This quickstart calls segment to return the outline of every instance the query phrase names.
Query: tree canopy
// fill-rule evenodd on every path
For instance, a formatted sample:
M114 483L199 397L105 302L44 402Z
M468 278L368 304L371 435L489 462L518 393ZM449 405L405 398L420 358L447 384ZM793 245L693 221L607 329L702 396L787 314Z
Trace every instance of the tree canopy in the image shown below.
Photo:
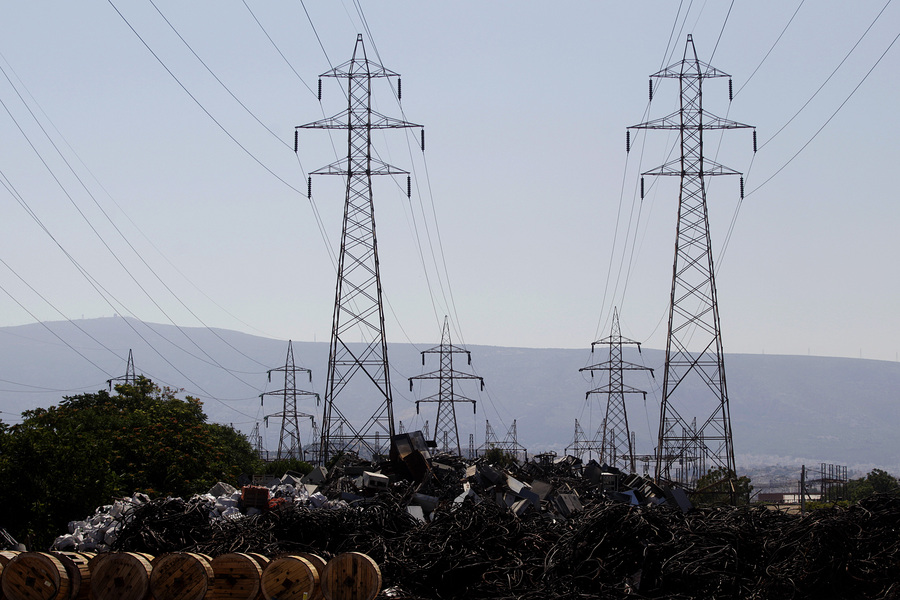
M208 422L200 401L190 396L180 400L172 389L158 387L147 378L141 377L132 385L117 385L114 394L104 391L65 397L58 406L23 412L24 422L12 426L0 425L0 525L30 546L48 546L55 536L66 532L67 522L87 516L98 506L110 503L113 498L143 492L152 495L188 496L206 490L220 480L235 482L239 475L259 468L259 460L245 436L230 427Z
M701 505L707 505L724 503L738 505L743 505L748 503L753 488L750 478L746 476L737 477L735 473L723 467L718 467L709 471L698 479L696 489L692 495L692 502Z
M900 492L900 483L896 477L881 469L875 468L864 477L848 481L846 487L846 496L848 500L855 502L877 493L883 494L888 493L896 493Z

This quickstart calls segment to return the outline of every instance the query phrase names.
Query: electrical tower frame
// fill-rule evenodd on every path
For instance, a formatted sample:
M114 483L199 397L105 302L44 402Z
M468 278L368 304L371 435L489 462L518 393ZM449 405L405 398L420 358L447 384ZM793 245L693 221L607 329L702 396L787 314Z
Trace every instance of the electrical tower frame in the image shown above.
M668 481L692 489L708 467L712 469L723 469L728 479L736 477L729 402L726 384L724 361L706 198L706 177L741 174L704 156L704 131L747 128L752 126L718 117L704 110L702 104L702 84L705 79L731 77L698 59L692 36L688 34L683 59L650 76L659 79L678 79L680 87L680 108L669 116L632 126L627 129L670 130L679 132L680 156L655 169L642 173L641 188L643 198L643 176L676 176L680 178L680 188L662 396L655 476L658 481ZM690 404L703 411L697 427L690 427L685 414ZM697 446L703 467L690 468L686 461L697 462ZM686 382L699 380L701 384L692 389ZM650 95L652 101L654 83L651 78ZM630 151L630 131L625 144ZM682 473L681 477L676 477L674 471Z
M281 423L276 460L291 458L305 460L301 439L299 423L300 418L309 418L314 426L315 422L314 415L298 412L297 405L297 396L314 396L318 406L319 402L319 394L297 389L296 382L296 376L298 372L307 373L310 383L312 379L311 369L296 366L292 348L292 341L289 340L285 366L268 370L267 375L270 383L273 372L280 372L284 374L284 388L260 394L260 401L263 406L264 396L281 396L283 400L283 407L281 412L264 416L266 426L270 418L281 418Z
M112 391L114 382L123 382L121 384L133 386L136 384L136 379L135 370L132 352L132 349L129 349L128 357L126 365L126 371L125 375L112 378L107 381L109 390Z
M415 124L382 115L372 109L371 84L374 79L396 77L400 75L368 59L361 34L358 34L352 59L320 76L347 80L348 109L332 117L299 126L295 129L347 129L347 157L310 173L310 175L337 175L346 177L346 189L327 377L318 460L323 463L336 454L345 453L367 454L373 458L384 455L383 440L389 441L395 432L380 271L377 248L371 176L409 174L403 170L385 163L373 156L372 130L422 127ZM341 394L352 379L361 380L368 389L362 393L377 400L378 406L365 421L349 418L351 407L342 402ZM363 340L361 344L354 344L351 334ZM407 195L411 187L407 179ZM311 197L311 176L308 189Z
M468 365L471 365L471 353L464 348L452 344L450 332L449 319L445 317L440 345L421 351L423 367L426 354L439 354L440 366L438 370L409 378L410 391L413 391L414 380L439 380L439 390L437 394L416 401L417 414L421 403L437 402L437 414L434 430L434 442L443 452L455 452L461 456L462 452L457 423L455 404L462 402L471 402L474 412L476 408L476 401L456 393L455 382L459 380L478 380L483 391L485 382L482 377L458 371L453 368L453 354L466 354Z
M636 345L640 353L640 342L622 337L617 307L614 309L610 336L591 343L592 354L596 345L605 345L609 347L607 361L579 369L580 372L590 371L592 378L595 371L604 371L609 373L607 384L587 392L585 398L589 399L592 394L603 394L607 396L606 410L599 437L600 461L628 473L636 473L635 452L632 433L629 427L625 399L625 394L642 394L646 400L646 392L624 384L624 371L649 371L653 376L653 369L633 363L622 361L622 345Z
M567 454L583 460L583 454L588 453L588 460L592 459L595 452L600 456L600 449L597 445L595 439L588 438L583 429L578 419L575 419L573 442L564 449Z

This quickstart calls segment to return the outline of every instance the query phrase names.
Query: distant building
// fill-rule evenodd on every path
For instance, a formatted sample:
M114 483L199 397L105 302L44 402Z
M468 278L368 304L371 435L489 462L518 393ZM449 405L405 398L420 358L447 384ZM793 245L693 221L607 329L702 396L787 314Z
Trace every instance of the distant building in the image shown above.
M773 492L769 493L761 493L757 495L757 500L762 503L785 504L800 504L800 494L796 493L790 493ZM819 501L821 498L821 494L806 494L806 501Z

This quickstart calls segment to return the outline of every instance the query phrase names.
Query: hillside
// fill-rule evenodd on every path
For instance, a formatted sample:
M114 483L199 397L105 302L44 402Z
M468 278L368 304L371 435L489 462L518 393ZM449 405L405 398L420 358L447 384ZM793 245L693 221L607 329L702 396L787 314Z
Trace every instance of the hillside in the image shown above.
M0 418L14 424L22 410L54 404L63 396L105 388L107 379L124 374L129 348L133 351L136 369L158 382L202 398L211 420L228 423L248 433L263 415L279 412L278 398L268 397L261 409L259 393L284 387L275 374L268 384L265 370L284 365L288 342L231 331L144 324L118 317L0 328ZM858 472L877 466L895 472L900 471L900 440L895 434L900 422L895 406L900 388L900 363L841 358L736 354L726 358L736 454L740 465L817 465L821 462L848 465ZM485 378L485 391L479 393L476 385L463 386L462 393L478 401L475 416L466 405L457 408L462 439L475 432L476 445L483 441L486 417L501 440L515 418L520 442L532 452L563 449L571 442L576 417L587 433L596 430L603 415L596 399L587 405L584 392L603 383L577 371L588 363L605 359L600 348L592 359L588 349L545 349L469 346L477 374ZM434 420L434 405L422 405L422 415L416 416L415 398L436 393L436 383L410 394L406 378L439 368L434 355L423 369L419 352L438 343L389 345L396 416L408 429L423 427L425 419ZM625 359L656 369L656 380L640 372L626 379L627 384L649 391L645 404L638 395L628 398L629 418L640 452L650 452L656 432L663 351L645 349L642 356L626 349ZM321 393L324 389L328 342L294 342L295 363L313 370L313 382L298 379L297 386ZM320 417L313 401L305 398L299 409ZM270 446L276 445L277 425L270 422L267 434Z

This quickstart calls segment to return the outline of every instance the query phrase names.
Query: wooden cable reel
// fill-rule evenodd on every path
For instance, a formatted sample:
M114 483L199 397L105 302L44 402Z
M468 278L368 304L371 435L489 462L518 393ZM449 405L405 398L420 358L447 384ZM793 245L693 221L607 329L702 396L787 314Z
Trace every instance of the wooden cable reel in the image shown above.
M382 584L381 572L376 562L367 555L357 552L350 552L338 555L328 562L325 568L321 583L322 593L326 600L373 600L380 591Z
M327 562L320 556L312 553L302 552L295 555L305 559L311 563L316 570L319 580L319 584L314 591L308 600L321 600L323 597L321 589L321 582Z
M271 561L263 572L261 583L263 595L266 600L307 600L312 598L319 584L319 577L315 566L307 559L294 555L289 555L277 558Z
M257 557L244 553L227 553L219 556L212 560L211 564L214 574L212 589L210 600L256 600L261 592L261 579L263 571L263 566ZM265 560L266 565L269 560Z
M149 582L152 569L150 562L145 555L137 553L109 553L91 562L93 566L91 577L91 590L94 600L144 600L149 592Z
M152 595L156 600L203 600L209 591L211 582L214 578L214 571L210 564L211 560L208 556L202 554L186 552L176 552L164 554L155 558L152 563L152 571L149 581L149 588Z
M10 560L3 568L2 581L3 594L7 600L69 600L70 588L69 578L63 565L59 559L51 554L38 552L22 552Z
M73 600L89 600L90 596L90 591L91 572L89 568L89 555L77 552L61 551L55 551L51 553L60 560L67 574L70 584L70 590L69 597Z

